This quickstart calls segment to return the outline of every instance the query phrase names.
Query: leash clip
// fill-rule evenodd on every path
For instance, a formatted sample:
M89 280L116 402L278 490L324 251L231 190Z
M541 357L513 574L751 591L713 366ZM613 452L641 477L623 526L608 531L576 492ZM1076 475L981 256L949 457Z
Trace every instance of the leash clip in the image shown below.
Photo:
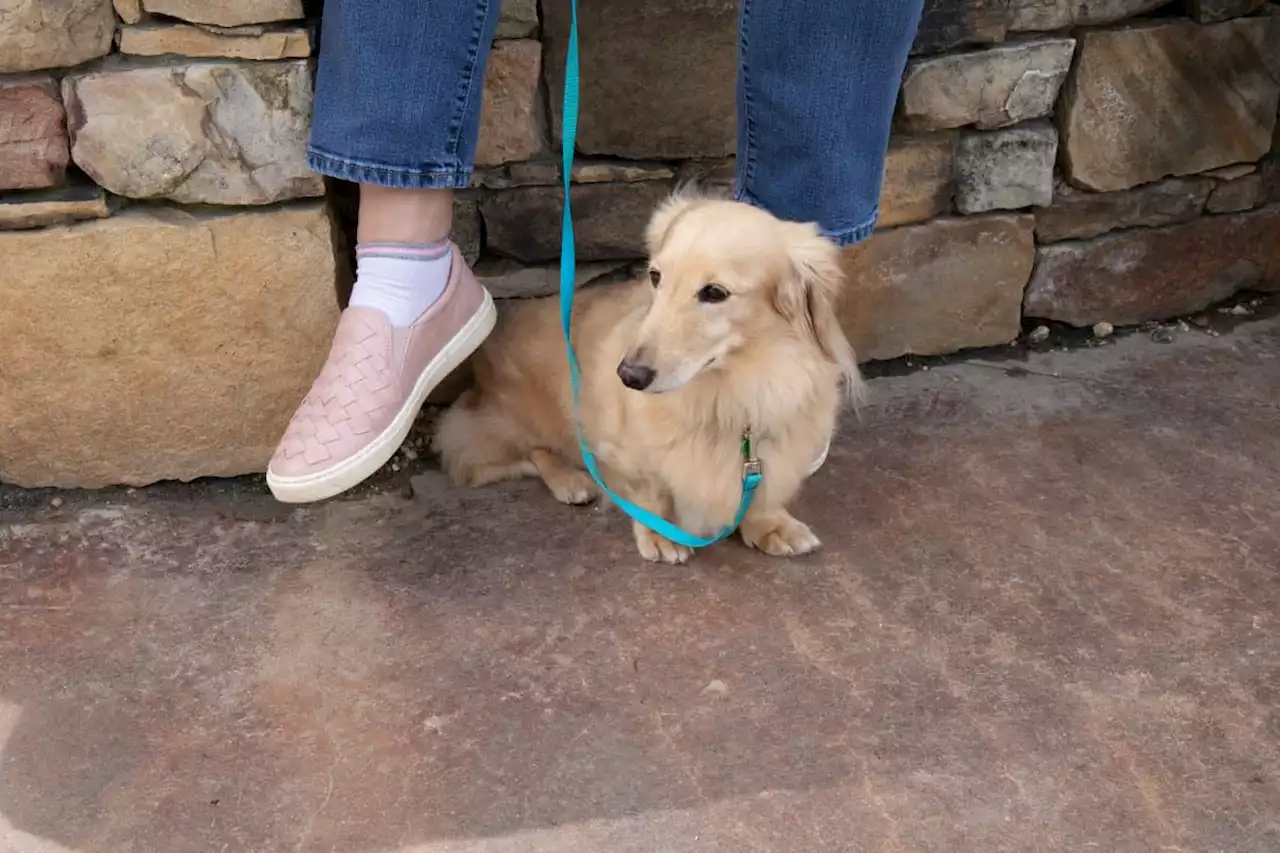
M762 464L755 452L755 442L753 433L749 427L744 433L742 447L744 461L743 466L743 480L747 481L762 476Z

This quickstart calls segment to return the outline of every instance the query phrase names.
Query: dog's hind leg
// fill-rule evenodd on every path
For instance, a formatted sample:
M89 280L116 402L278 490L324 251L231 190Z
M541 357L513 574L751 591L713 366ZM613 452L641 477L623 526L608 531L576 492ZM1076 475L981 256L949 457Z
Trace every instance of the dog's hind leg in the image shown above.
M477 487L504 480L535 476L540 472L512 432L511 425L498 414L486 408L478 393L472 389L464 393L444 414L437 425L432 442L433 449L440 454L443 470L454 484Z
M589 503L598 495L597 487L588 473L567 463L563 457L553 451L541 448L535 448L529 452L529 459L546 485L558 501L566 504L577 505Z

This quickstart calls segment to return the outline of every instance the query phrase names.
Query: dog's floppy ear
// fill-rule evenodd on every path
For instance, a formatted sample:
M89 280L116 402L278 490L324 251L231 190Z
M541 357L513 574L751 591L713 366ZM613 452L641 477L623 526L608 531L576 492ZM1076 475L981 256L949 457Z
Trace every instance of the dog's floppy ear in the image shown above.
M785 281L779 283L776 295L776 308L782 315L792 321L801 332L813 338L827 358L838 365L846 378L856 377L857 371L855 355L837 319L836 307L844 282L839 250L835 243L821 235L814 223L787 223L787 244L791 270Z
M675 224L699 198L691 187L680 187L660 204L650 218L646 233L647 248L650 257L657 254L666 240Z

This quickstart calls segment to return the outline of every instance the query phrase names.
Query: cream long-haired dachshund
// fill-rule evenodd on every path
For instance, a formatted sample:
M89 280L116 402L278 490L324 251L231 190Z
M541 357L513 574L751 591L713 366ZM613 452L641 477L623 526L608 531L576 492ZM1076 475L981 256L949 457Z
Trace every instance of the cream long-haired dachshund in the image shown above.
M835 306L842 280L837 248L813 224L786 222L747 204L675 195L655 212L647 229L650 275L637 282L584 289L576 298L573 322L574 345L582 367L580 423L606 482L618 494L699 536L713 536L734 520L742 496L744 431L751 430L764 477L739 532L747 544L779 557L809 553L821 544L810 528L786 510L833 431L844 395L856 400L863 390L853 351L836 319ZM475 384L442 416L433 443L454 483L477 486L520 476L539 476L558 500L571 504L589 503L598 492L582 465L574 427L570 381L556 300L540 299L515 304L503 313L495 331L474 357ZM648 560L681 563L691 551L635 523L634 534L639 551Z

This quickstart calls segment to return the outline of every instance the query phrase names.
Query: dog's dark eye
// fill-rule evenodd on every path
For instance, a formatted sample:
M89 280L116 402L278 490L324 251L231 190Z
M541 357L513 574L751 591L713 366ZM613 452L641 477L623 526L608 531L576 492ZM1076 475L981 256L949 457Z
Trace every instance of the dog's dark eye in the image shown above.
M714 284L707 284L698 291L697 296L699 301L705 303L719 303L724 301L728 298L730 294L724 287Z
M651 269L649 272L649 277L652 285L655 289L660 285L661 275L659 271L655 269Z

